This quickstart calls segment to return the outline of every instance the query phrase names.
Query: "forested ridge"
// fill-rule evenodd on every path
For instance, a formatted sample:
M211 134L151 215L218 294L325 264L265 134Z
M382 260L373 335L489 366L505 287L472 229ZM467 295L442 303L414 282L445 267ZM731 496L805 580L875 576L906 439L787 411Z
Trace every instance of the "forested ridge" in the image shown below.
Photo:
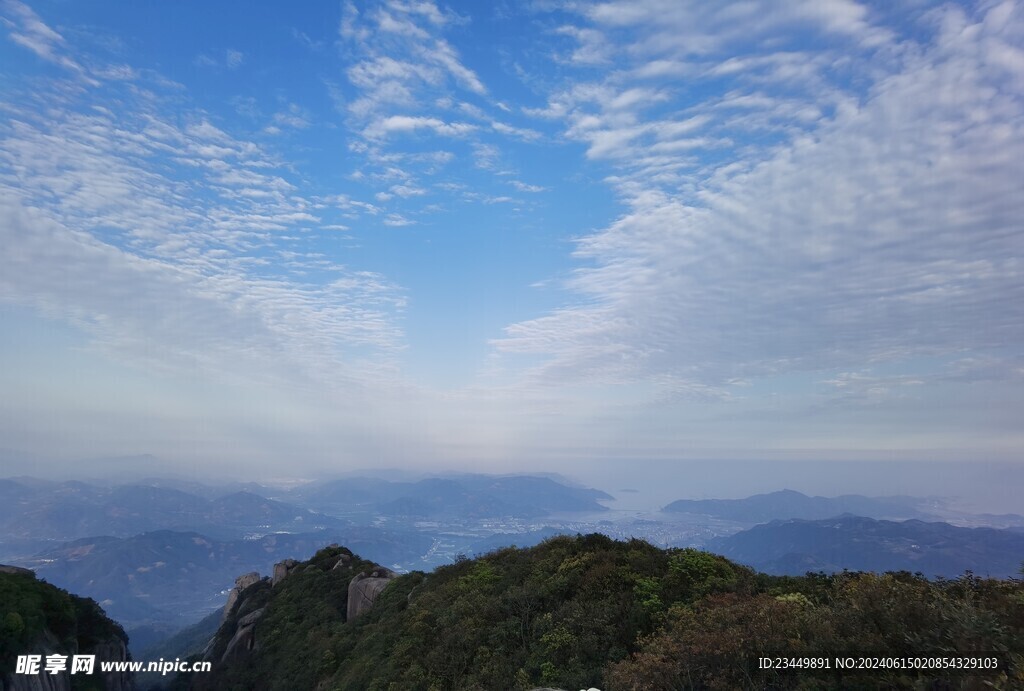
M63 656L65 663L71 655L93 655L100 661L122 661L128 659L127 637L120 625L109 619L95 600L76 596L36 578L31 571L5 566L0 569L0 689L127 689L130 685L130 675L116 672L101 673L98 662L94 674L69 677L66 667L58 673L51 674L44 671L34 676L17 673L17 656L36 655L41 659L53 655Z
M910 573L768 576L697 549L660 549L638 540L619 542L600 535L552 538L531 549L506 548L424 573L410 573L391 580L370 611L346 622L346 593L354 573L373 567L339 546L322 550L274 587L265 580L245 590L228 620L238 620L262 608L251 652L215 663L213 674L177 679L177 685L206 689L529 689L537 687L622 689L853 688L1024 688L1024 582L973 577L932 581ZM998 654L1001 670L983 675L892 670L846 673L805 669L794 672L758 670L757 659L763 656L931 655L957 652ZM233 625L227 620L213 647L220 656Z

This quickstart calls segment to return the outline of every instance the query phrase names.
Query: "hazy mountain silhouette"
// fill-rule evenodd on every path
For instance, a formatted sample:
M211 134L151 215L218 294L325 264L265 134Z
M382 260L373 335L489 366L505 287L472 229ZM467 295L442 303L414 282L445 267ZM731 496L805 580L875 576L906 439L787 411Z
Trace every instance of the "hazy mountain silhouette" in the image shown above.
M773 521L727 537L712 540L706 547L733 560L772 574L800 575L809 571L837 572L845 569L861 571L901 571L920 572L929 577L956 577L969 570L979 575L1002 578L1018 576L1024 557L1024 533L1012 530L985 528L962 528L945 523L910 520L898 522L847 515L828 519Z
M846 513L877 518L924 518L929 516L918 508L923 500L911 497L884 497L876 498L859 495L846 495L834 497L808 496L796 491L787 489L770 493L755 495L741 499L677 500L664 507L665 511L698 514L739 522L760 523L773 520L798 518L811 520L831 517Z

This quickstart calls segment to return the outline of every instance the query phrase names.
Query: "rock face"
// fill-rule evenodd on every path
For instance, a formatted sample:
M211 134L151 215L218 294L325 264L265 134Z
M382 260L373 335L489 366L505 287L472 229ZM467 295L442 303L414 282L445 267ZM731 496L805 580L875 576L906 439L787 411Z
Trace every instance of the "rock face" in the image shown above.
M294 559L287 559L277 563L274 566L272 580L272 585L275 586L286 578L299 562Z
M227 601L223 615L226 618L242 591L261 580L260 576L258 572L251 572L236 578L234 587L229 592Z
M0 687L5 691L71 691L70 677L67 671L56 675L42 674L29 676L23 675L11 675Z
M348 588L347 611L346 621L350 621L372 608L373 604L379 595L387 585L397 575L387 569L379 568L371 571L358 574L351 580Z
M58 654L67 656L67 665L70 666L72 654L95 655L95 668L92 676L75 675L76 688L80 688L79 683L84 679L108 691L131 691L135 689L132 673L126 672L100 673L100 663L111 661L126 661L130 659L126 644L119 638L114 637L97 641L88 647L80 649L74 644L69 648L65 642L61 642L50 630L46 630L26 649L17 654L41 655L40 673L32 675L18 674L5 674L0 670L0 691L72 691L72 678L68 669L56 674L49 674L42 670L47 655Z
M265 613L267 604L272 597L271 577L260 578L259 573L251 572L238 577L229 594L220 626L202 652L202 659L216 665L227 662L243 662L252 653L259 649L255 631L257 623Z
M15 691L71 691L70 677L68 670L54 675L43 672L33 675L25 675L13 674L0 677L0 689ZM69 651L60 646L55 636L47 630L34 642L30 649L21 654L41 655L44 662L47 655L54 654L67 655ZM42 670L43 663L39 663Z
M127 648L123 641L116 639L98 643L88 652L96 654L96 666L98 671L100 661L128 661L130 657ZM129 691L136 688L132 674L125 672L118 673L114 672L102 675L104 679L107 691Z
M255 631L255 624L263 614L266 608L260 608L239 619L235 633L221 658L222 662L238 657L242 657L256 648Z
M346 548L333 545L322 549L307 561L283 560L276 564L271 577L261 579L253 572L237 579L218 630L202 652L203 660L212 662L212 674L179 676L178 683L195 691L220 691L225 688L318 688L305 683L307 670L290 672L280 683L264 684L268 656L273 658L280 645L292 645L294 629L280 617L287 611L286 622L302 621L305 613L296 602L309 602L315 593L328 597L329 601L320 601L332 621L342 623L368 611L388 583L398 576L389 570L359 557ZM305 681L294 683L293 674L300 674Z

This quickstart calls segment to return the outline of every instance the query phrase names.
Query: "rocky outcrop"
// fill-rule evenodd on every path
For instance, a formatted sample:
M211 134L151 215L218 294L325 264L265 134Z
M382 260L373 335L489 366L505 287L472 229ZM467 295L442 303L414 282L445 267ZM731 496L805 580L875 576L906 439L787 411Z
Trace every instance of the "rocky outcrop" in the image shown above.
M47 629L25 652L19 651L19 654L40 655L42 659L39 672L31 675L21 674L0 675L0 689L7 691L71 691L71 682L68 670L52 675L45 672L44 667L46 656L54 654L67 655L69 651L60 646L55 635Z
M43 673L32 675L11 675L0 680L0 688L4 691L71 691L70 677L67 671L54 675Z
M379 568L371 571L358 574L350 581L348 589L347 612L346 620L351 621L360 615L370 610L380 594L391 580L395 578L396 574L387 569Z
M264 615L265 608L260 608L239 619L235 633L229 642L221 659L222 663L234 658L242 657L249 652L256 649L255 624Z
M286 578L290 573L299 563L296 559L286 559L280 562L279 562L274 565L272 580L272 585L275 586Z
M264 615L267 604L272 598L273 586L269 577L260 578L258 573L252 572L238 577L234 588L230 591L221 624L216 632L202 652L202 659L218 664L229 661L243 661L252 652L258 649L255 629L258 621Z
M128 661L130 657L126 644L118 638L97 643L88 653L96 655L96 662L97 674L99 671L99 662L123 662ZM125 672L112 672L101 675L104 679L106 691L130 691L136 688L132 674Z
M97 688L103 688L109 691L132 691L135 687L132 674L128 672L117 672L101 673L100 662L119 661L126 661L130 659L126 644L119 638L101 640L86 648L79 649L73 643L70 649L60 642L52 632L45 630L33 644L19 654L41 656L39 673L33 674L4 674L0 671L0 691L72 691L72 679L70 668L73 654L95 655L94 673L88 676L77 673L75 678L80 683L82 679L91 680L95 684L97 679L102 680ZM47 656L55 654L63 655L67 657L65 670L55 674L45 673L45 661ZM73 688L81 688L78 684Z
M225 606L223 616L227 617L242 591L261 580L260 576L258 572L251 572L236 578L235 585L229 592L227 602Z

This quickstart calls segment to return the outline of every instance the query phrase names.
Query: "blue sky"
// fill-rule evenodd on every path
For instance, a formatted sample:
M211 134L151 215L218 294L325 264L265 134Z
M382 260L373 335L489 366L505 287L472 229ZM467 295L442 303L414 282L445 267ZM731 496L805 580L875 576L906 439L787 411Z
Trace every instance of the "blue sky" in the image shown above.
M150 453L177 468L271 467L304 473L367 465L567 469L597 459L1017 460L1024 445L1024 279L1024 10L1018 2L941 3L607 1L303 3L81 3L4 1L0 7L0 407L2 457L45 463Z

